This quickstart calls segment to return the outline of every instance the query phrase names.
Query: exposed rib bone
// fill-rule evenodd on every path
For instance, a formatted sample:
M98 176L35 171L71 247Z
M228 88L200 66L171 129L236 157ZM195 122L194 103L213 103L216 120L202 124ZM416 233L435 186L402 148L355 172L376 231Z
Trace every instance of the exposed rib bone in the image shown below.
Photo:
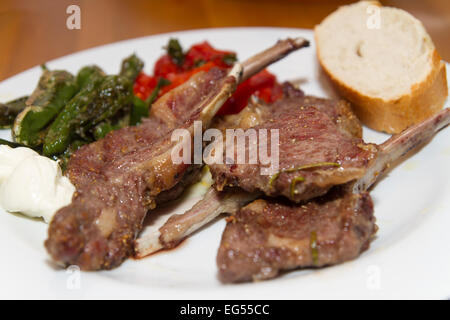
M169 248L183 239L222 213L228 213L233 214L243 206L248 203L257 198L260 194L251 194L241 190L237 190L219 193L212 187L201 201L199 201L193 208L182 215L178 215L171 218L166 223L160 230L161 234L160 241L161 248ZM385 142L379 146L379 152L371 167L369 167L364 177L355 183L353 189L353 193L358 193L368 189L386 170L390 164L400 160L411 151L416 150L431 139L433 135L450 123L450 108L447 108L426 120L405 130L401 133L393 136Z
M265 66L269 65L281 59L291 52L298 49L309 46L309 41L303 38L299 37L300 38L290 39L290 38L280 41L274 46L250 58L243 63L244 73L242 77L242 81L244 81L253 75L265 68Z
M289 38L279 41L273 46L249 58L241 64L236 63L228 75L237 78L237 83L241 83L265 68L269 65L280 60L292 52L305 47L309 47L309 41L301 37L293 39ZM209 121L205 121L205 119L210 120L213 118L223 104L229 97L229 95L223 94L219 94L209 106L202 110L203 125L209 125Z
M204 129L208 127L212 118L222 105L233 93L242 75L242 65L238 64L223 78L223 71L213 70L207 73L198 73L185 83L167 93L152 106L152 117L146 122L135 128L112 132L107 141L113 141L124 132L128 134L136 149L121 153L109 150L102 144L107 140L100 140L78 151L70 159L68 171L72 181L76 180L77 192L70 205L60 209L56 214L49 227L48 238L45 243L47 249L54 261L63 266L76 264L83 270L111 269L121 264L132 252L136 236L141 230L143 221L148 210L155 208L160 194L175 189L193 167L185 163L173 163L172 152L179 142L172 140L174 130L178 128L187 129L192 140L196 120L202 120ZM288 40L295 44L287 47L282 41L266 53L252 59L252 69L246 72L251 74L297 49L296 40ZM137 132L141 128L161 128L161 135L148 135L148 139L141 139ZM196 99L194 104L192 100L187 104L192 106L191 110L176 109L172 98L181 98L180 104L192 97ZM220 76L212 82L203 82L212 86L208 92L196 91L197 85L215 75ZM88 156L95 154L95 170L91 170L91 163L82 156L77 159L77 155L83 154L84 149ZM175 110L187 113L186 117L180 116L181 121L177 124L177 117L165 117L166 112L176 115ZM112 155L111 161L103 161L103 157L98 154L99 150ZM113 225L105 229L103 223L113 221ZM88 174L96 177L87 179ZM189 89L187 93L183 89Z
M176 214L171 216L159 230L159 234L156 232L146 235L145 239L141 238L136 241L135 249L137 258L141 258L161 249L169 249L174 247L184 239L217 217L222 213L226 213L233 214L243 206L256 199L259 195L244 192L237 190L225 192L220 192L211 187L200 201L199 201L189 210L183 214Z
M202 200L198 202L188 211L181 215L175 215L169 218L165 225L160 230L161 234L159 239L165 248L172 248L189 235L211 221L222 213L228 213L233 214L243 206L255 199L259 195L255 194L245 193L238 191L231 191L224 193L219 192L214 188L210 188Z
M208 128L212 119L230 96L235 90L233 83L227 83L227 89L223 90L217 95L213 99L209 105L202 110L200 118L203 122L203 128ZM228 76L236 78L238 84L242 81L243 68L241 64L237 63L233 67L231 71L229 72Z
M373 212L373 206L369 194L363 191L377 180L389 165L402 160L411 151L416 151L436 133L450 123L450 109L446 109L419 124L409 128L400 134L393 136L378 147L377 157L371 164L364 177L354 185L354 195L349 188L335 189L319 200L314 199L301 206L286 205L275 200L269 201L257 200L238 211L232 223L228 223L223 234L217 257L220 281L227 282L257 281L276 277L281 270L290 270L298 268L329 266L355 258L369 247L370 242L377 229ZM345 227L341 224L345 220Z
M135 248L135 254L137 258L141 258L158 251L162 249L169 249L174 247L187 237L223 213L234 214L242 207L254 200L260 195L258 194L248 193L238 189L225 192L218 192L215 188L211 187L200 201L199 201L189 210L182 214L175 214L170 217L159 230L145 234L136 241Z
M290 53L304 47L309 46L309 42L303 38L299 37L294 39L287 39L279 41L273 46L266 50L248 59L240 65L238 64L233 68L229 75L233 75L240 83L271 64L281 59ZM159 246L154 240L155 234L145 234L146 239L140 238L135 243L135 253L137 257L142 257L158 250ZM176 243L180 241L189 234L193 232L222 212L220 208L216 208L220 213L213 213L211 218L207 215L202 219L206 219L205 222L197 222L193 217L189 218L190 223L196 224L192 229L187 225L185 233L173 233L183 237L179 238L168 236L162 240L166 243L160 245L163 247L172 242ZM208 126L210 119L215 115L225 99L229 97L224 94L229 91L225 89L224 93L215 97L215 103L210 103L202 112L203 125Z
M379 151L377 157L372 165L367 170L363 178L359 179L354 185L353 190L354 193L358 193L367 189L376 182L379 177L383 175L392 164L401 160L411 151L415 151L431 139L434 135L436 133L450 123L450 108L447 108L420 123L410 127L399 134L394 135L384 143L379 146Z

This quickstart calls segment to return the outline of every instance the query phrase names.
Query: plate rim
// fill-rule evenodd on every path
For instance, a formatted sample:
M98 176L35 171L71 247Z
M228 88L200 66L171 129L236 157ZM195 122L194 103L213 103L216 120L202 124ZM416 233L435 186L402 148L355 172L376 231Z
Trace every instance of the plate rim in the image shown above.
M184 30L155 34L122 40L77 51L71 53L48 61L47 63L51 64L56 63L60 60L69 58L74 55L87 53L101 49L105 49L137 40L143 40L154 37L166 37L175 36L180 37L186 34L192 34L202 32L213 32L215 31L230 32L241 30L252 30L257 31L263 29L284 32L282 31L296 32L294 31L310 32L313 37L313 29L295 28L273 27L225 27L223 28L205 28ZM251 287L250 291L265 288L264 290L270 290L278 280L269 281L257 286L250 284L227 286L219 287L207 292L206 294L224 298L228 297L247 287ZM27 73L33 72L40 66L35 66L5 79L0 82L0 86L3 86L5 82L14 81L14 78L21 76L27 76ZM135 290L134 297L145 297L146 295L145 291L128 284L123 284L124 288L129 287L130 290ZM173 294L172 290L165 290L158 286L157 290L166 291L163 295L167 297ZM94 297L99 297L97 293L93 292L88 292L87 296ZM195 299L201 298L201 294L197 293L193 295ZM117 294L110 294L107 298L113 298L117 296ZM287 278L282 278L281 284L282 283L286 282ZM300 279L295 282L294 286L299 284ZM327 298L326 294L321 298ZM42 261L38 261L37 263L42 263ZM446 66L450 66L447 62ZM340 267L338 266L332 267L334 268ZM352 298L352 295L347 296ZM318 298L316 296L312 298Z

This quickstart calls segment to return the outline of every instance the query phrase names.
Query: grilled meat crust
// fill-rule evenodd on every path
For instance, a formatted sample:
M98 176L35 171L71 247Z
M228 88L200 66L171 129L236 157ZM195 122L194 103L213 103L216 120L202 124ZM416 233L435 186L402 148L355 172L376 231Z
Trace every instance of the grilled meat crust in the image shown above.
M373 204L369 193L353 194L341 188L330 191L326 196L312 200L302 206L277 200L257 200L243 208L234 216L230 217L223 235L217 257L217 262L220 280L227 283L269 279L278 275L280 271L309 267L321 267L341 263L355 258L369 247L370 241L377 229L373 212Z
M296 109L302 106L313 106L330 117L342 133L351 137L362 138L362 127L358 119L352 111L350 104L344 100L334 100L305 95L303 91L294 87L288 81L282 84L284 98L272 104L267 104L256 101L250 101L248 106L241 111L240 113L216 118L212 126L221 130L232 128L236 128L247 129L271 120L274 116L291 112Z
M186 177L192 177L193 167L187 164L173 165L170 156L170 151L173 145L171 141L171 132L176 128L190 128L194 120L199 120L201 112L210 99L218 93L223 84L231 81L224 70L213 69L207 73L200 73L159 99L152 107L152 116L139 126L125 128L111 133L101 140L83 147L72 156L68 165L68 176L77 188L71 204L59 210L51 221L45 246L53 259L61 265L77 265L84 270L110 269L119 265L133 253L133 243L142 227L143 220L148 210L154 208L158 201L163 202L180 195L176 185Z
M270 196L284 196L297 203L325 194L332 186L346 183L363 176L367 168L376 156L378 150L376 145L364 143L361 137L362 131L359 123L346 102L318 98L304 95L299 91L285 86L290 92L286 98L269 105L262 104L248 107L239 114L217 122L217 127L222 129L229 128L256 129L279 130L279 174L275 179L268 175L260 175L261 167L267 167L261 163L253 164L239 164L233 163L209 165L217 189L221 190L226 186L239 187L249 192L261 191ZM340 166L320 166L299 171L287 172L284 170L319 163L336 163ZM291 187L293 179L300 176L306 179ZM247 160L250 146L246 142L245 151ZM239 151L235 148L235 161ZM270 140L267 149L271 150Z

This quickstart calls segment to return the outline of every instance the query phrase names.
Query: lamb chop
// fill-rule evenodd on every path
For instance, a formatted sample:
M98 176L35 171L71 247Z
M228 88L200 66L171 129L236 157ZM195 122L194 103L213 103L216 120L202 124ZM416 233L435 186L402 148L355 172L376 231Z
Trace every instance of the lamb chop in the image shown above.
M361 139L362 129L360 124L351 111L349 104L344 101L336 101L309 96L305 96L301 90L295 89L288 83L283 84L284 99L272 104L265 104L256 100L251 101L247 107L238 114L215 120L213 127L223 130L233 128L247 129L252 128L259 128L265 125L277 128L283 128L280 141L281 149L286 145L292 148L292 136L304 131L303 122L309 122L316 125L320 123L323 136L327 135L331 137L335 134L335 140L339 139L342 146L346 141L353 150L367 158L372 154L361 152L357 145L364 145ZM231 195L224 196L218 191L210 190L206 195L204 200L183 215L175 215L169 218L165 225L156 233L145 234L136 241L136 251L138 257L142 257L160 249L173 247L186 236L210 221L223 212L232 213L259 196L261 191L249 188L253 192L236 195L231 191ZM249 186L252 181L262 181L258 177L252 176L244 180ZM281 157L290 162L290 153L284 152ZM227 168L230 166L211 164L211 168L223 167ZM362 168L352 168L348 169L360 172ZM353 159L345 154L341 158L348 159ZM317 144L319 139L312 141L308 143ZM322 145L317 145L318 150L324 149ZM330 159L318 159L322 163ZM307 152L306 159L311 156ZM344 163L353 164L349 160ZM257 167L255 164L248 167ZM254 174L259 176L259 172Z
M249 156L252 147L250 143L246 144L244 152L235 147L234 152L234 158L227 157L227 162L210 164L210 170L215 182L216 189L220 191L225 187L239 187L248 192L262 192L269 197L284 196L297 203L326 194L330 188L362 177L377 153L376 145L364 143L361 137L361 128L347 104L340 102L331 102L313 97L304 96L284 99L269 106L260 106L260 123L251 127L258 132L262 129L269 131L275 129L279 131L279 168L277 172L271 175L261 174L262 168L268 167L259 160L254 164L249 162L241 163L237 162L239 151ZM266 148L271 150L270 140Z
M340 263L354 258L369 247L370 241L377 229L373 215L373 207L369 194L365 191L378 179L391 163L399 161L409 152L416 149L431 138L436 132L450 123L450 109L446 109L423 122L406 130L402 133L394 136L380 146L378 157L362 178L345 186L338 187L321 198L311 200L303 205L288 204L278 200L257 200L238 211L227 224L217 256L220 279L225 282L237 282L268 279L277 276L280 271L308 267L320 267Z
M231 197L214 190L210 190L205 197L190 210L184 214L172 216L160 230L160 233L145 235L149 238L158 237L158 241L152 240L157 246L148 247L145 245L151 241L147 239L138 239L137 253L148 254L161 248L169 248L181 241L190 234L205 224L199 217L209 221L223 213L235 214L240 207L259 197L261 193L247 193L245 196L234 191ZM445 109L429 119L404 131L400 134L394 136L384 143L377 147L378 153L366 168L365 174L353 183L354 192L361 192L368 189L393 163L400 161L411 151L416 150L430 139L438 131L447 125L450 120L450 109ZM360 125L346 110L345 104L341 105L335 103L333 108L329 101L328 112L332 109L342 111L334 112L337 125L341 124L341 130L356 138L361 135ZM256 113L248 109L241 112L241 118L235 117L226 122L225 126L243 125L260 121L262 112ZM223 198L227 199L226 205L221 202ZM318 99L315 106L320 106ZM232 205L233 201L237 205Z
M360 253L369 248L370 242L377 229L373 212L373 205L370 195L366 192L354 194L345 190L341 186L333 189L326 195L309 201L302 205L296 204L283 199L256 200L239 210L235 215L231 216L223 234L217 257L217 262L220 280L224 282L239 282L253 280L262 280L275 277L282 270L287 270L303 267L321 267L340 263L357 257Z
M275 46L241 64L236 64L229 72L218 69L212 69L208 72L195 74L189 81L166 94L153 105L150 117L139 126L126 128L111 133L104 139L82 148L73 155L68 164L67 173L77 190L70 205L59 210L51 221L45 245L53 260L62 265L74 264L85 270L109 269L117 266L133 253L133 243L142 226L147 211L154 208L159 202L170 200L179 195L187 181L195 179L196 167L189 164L173 164L170 153L177 143L171 140L171 134L176 129L183 128L189 131L192 137L194 120L202 120L203 130L209 126L212 118L227 99L234 91L238 83L295 50L308 45L306 40L299 38L279 41Z

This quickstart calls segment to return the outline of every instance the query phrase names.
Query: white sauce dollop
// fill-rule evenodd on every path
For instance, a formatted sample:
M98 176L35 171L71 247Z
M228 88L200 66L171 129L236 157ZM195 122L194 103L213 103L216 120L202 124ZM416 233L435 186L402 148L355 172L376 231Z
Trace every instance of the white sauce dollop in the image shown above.
M57 162L40 155L31 149L23 147L12 148L5 145L0 145L0 206L7 211L12 212L20 212L31 217L42 217L46 223L50 222L54 214L61 208L70 204L75 188L67 177L63 176L60 168Z

